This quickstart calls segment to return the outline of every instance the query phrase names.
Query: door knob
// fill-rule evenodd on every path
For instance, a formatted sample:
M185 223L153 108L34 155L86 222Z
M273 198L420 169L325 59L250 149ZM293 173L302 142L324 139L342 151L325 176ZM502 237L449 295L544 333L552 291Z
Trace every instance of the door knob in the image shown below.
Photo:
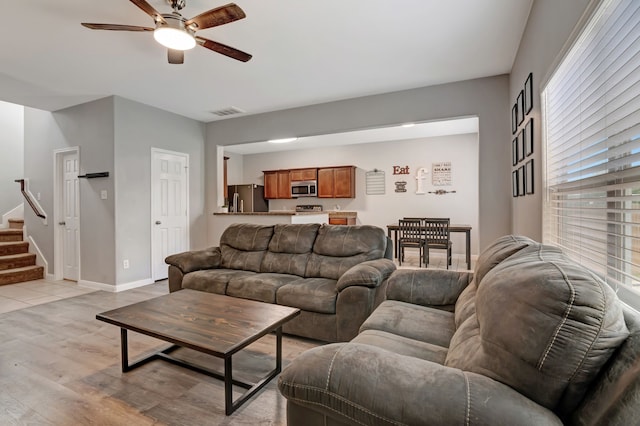
M161 221L156 221L155 223L156 225L160 225L161 223Z
M60 223L59 221L59 225L66 225L66 222L65 221L61 221Z

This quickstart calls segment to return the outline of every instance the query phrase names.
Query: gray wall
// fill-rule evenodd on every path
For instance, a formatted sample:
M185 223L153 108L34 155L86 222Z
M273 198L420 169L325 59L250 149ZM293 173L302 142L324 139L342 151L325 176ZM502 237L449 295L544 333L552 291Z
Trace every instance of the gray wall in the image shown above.
M479 243L481 249L498 237L511 231L511 183L509 78L505 75L491 77L346 100L214 122L207 124L207 136L208 152L206 165L208 169L216 167L212 146L262 141L292 135L303 136L332 133L404 123L472 116L479 116ZM216 194L216 183L214 179L207 179L207 194ZM216 211L215 197L211 196L208 200L207 208L210 213Z
M23 177L23 157L24 135L24 107L22 106L0 101L0 145L2 151L0 158L0 225L2 220L2 215L10 211L22 203L23 199L19 189L19 185L13 181Z
M44 225L32 212L25 212L25 220L28 228L49 264L49 273L53 273L54 253L53 189L54 163L53 150L79 146L81 174L109 171L109 178L80 179L81 249L80 280L111 285L149 281L151 276L150 193L151 147L183 152L190 155L190 202L191 248L202 248L206 246L206 221L203 216L204 202L204 180L203 176L205 131L203 123L118 97L110 97L52 113L30 108L25 108L25 177L29 178L32 192L42 193L41 204L49 217L48 225ZM122 269L122 259L130 259L130 269ZM107 190L107 200L102 200L99 194L103 190Z
M137 281L151 278L151 147L189 154L190 225L191 229L190 240L192 248L206 248L206 220L204 216L204 153L205 125L197 121L119 97L115 97L115 171L114 176L116 184L116 258L117 284ZM130 268L126 270L122 268L124 259L130 259Z
M54 249L54 204L53 200L54 150L71 147L79 147L80 161L80 173L110 171L111 177L90 180L80 179L81 249L81 263L80 280L111 284L115 283L114 257L115 253L114 196L113 172L114 168L113 141L114 137L113 120L114 101L112 97L58 111L53 113L25 107L25 157L24 174L30 181L31 193L41 192L40 203L49 218L47 226L29 210L25 208L25 220L28 230L49 263L49 273L53 273ZM107 200L100 200L100 190L107 190L110 195Z
M533 76L533 91L534 95L533 108L528 117L534 118L534 139L535 193L524 197L512 198L513 223L512 232L528 236L539 241L542 239L542 203L543 199L541 174L543 169L540 89L553 71L565 44L572 38L571 34L592 1L583 0L560 1L556 0L535 0L530 13L529 18L510 76L510 104L513 105L530 71Z

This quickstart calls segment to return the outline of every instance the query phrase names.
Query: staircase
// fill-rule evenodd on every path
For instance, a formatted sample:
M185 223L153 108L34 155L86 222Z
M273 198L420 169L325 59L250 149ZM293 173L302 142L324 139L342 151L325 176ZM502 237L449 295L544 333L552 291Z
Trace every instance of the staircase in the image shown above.
M0 285L11 284L39 279L43 279L44 273L44 268L35 264L36 255L28 253L28 242L23 241L23 227L24 221L20 219L9 219L9 228L4 229L0 229Z

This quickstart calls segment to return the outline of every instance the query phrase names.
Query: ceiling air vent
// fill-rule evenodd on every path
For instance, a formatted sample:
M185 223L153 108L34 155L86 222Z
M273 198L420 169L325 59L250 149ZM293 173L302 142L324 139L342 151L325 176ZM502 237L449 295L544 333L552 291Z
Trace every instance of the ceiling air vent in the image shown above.
M243 113L247 112L243 110L236 107L230 106L232 107L229 107L214 111L210 111L214 114L221 117L226 116Z

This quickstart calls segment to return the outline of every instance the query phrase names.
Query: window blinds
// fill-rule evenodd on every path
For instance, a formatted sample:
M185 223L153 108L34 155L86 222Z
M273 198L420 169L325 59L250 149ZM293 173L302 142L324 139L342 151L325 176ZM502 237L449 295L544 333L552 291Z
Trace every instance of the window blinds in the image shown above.
M543 238L545 242L560 246L571 256L601 276L612 285L631 295L640 294L640 0L604 0L601 4L542 92L543 118L543 132L545 139L545 195L543 218Z

